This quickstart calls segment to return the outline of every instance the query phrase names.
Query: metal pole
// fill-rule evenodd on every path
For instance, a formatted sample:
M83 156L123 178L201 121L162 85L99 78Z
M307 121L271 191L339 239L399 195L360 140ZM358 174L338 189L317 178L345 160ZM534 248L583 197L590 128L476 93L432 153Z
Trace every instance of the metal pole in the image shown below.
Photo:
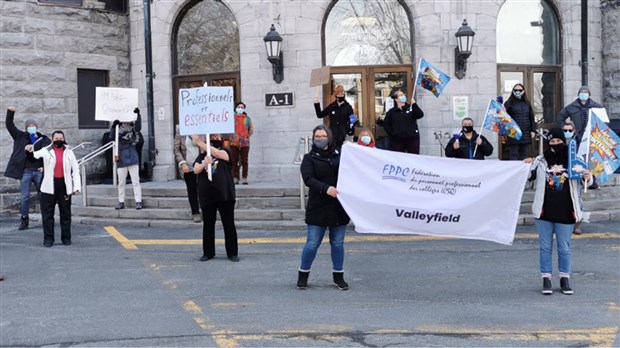
M147 107L148 133L148 172L152 180L152 170L156 163L156 153L154 133L154 120L153 91L152 50L151 37L151 26L150 3L151 0L143 0L144 14L145 53L146 87Z
M587 87L588 83L588 17L587 0L581 0L581 67L582 79L581 84Z
M81 168L82 168L81 172L82 180L82 204L85 208L87 205L87 194L86 175L86 165L84 164L82 164Z

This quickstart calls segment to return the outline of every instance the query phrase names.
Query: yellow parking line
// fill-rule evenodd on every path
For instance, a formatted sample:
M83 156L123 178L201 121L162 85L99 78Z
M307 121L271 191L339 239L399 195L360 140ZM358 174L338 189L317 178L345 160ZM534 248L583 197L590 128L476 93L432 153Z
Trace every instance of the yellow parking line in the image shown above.
M133 250L137 249L137 246L133 242L129 240L118 231L115 227L111 226L107 226L103 228L111 235L125 248L129 250Z

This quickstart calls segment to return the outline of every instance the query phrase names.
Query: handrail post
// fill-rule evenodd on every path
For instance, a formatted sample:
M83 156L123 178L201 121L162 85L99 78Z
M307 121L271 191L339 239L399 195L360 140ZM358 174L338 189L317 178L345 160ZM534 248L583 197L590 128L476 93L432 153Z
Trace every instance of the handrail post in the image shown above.
M81 166L82 168L81 172L82 180L82 204L85 208L87 205L87 194L86 175L86 165L84 162Z

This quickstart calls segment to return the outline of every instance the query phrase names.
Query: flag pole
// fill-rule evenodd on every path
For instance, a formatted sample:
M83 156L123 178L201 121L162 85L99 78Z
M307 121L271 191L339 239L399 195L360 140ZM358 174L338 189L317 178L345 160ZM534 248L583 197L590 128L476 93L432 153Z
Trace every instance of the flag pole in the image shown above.
M416 90L416 89L418 82L419 74L421 66L421 62L422 58L420 58L418 66L416 73L416 77L414 83L413 90L411 98L413 100L415 96ZM410 109L411 111L411 107L410 105Z
M590 144L591 128L591 118L592 110L590 107L588 114L588 121L586 126L587 136L586 146L585 153L585 162L588 169L589 171L589 152L590 152L589 148ZM587 187L588 189L587 181L584 187L584 193L587 193Z
M485 113L485 117L480 127L480 131L478 133L479 138L480 136L483 128L487 117L488 117L488 111L490 107L492 100L492 99L490 100ZM474 158L477 150L478 144L476 143L475 149L473 154L472 156L472 160Z

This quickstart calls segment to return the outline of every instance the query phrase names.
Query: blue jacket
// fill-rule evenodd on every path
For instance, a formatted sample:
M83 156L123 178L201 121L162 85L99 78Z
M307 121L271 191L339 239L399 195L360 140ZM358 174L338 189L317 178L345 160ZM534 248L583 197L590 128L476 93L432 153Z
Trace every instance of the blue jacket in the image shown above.
M141 116L139 113L135 122L131 122L129 126L119 125L119 138L117 166L119 168L127 167L133 165L139 165L139 158L136 145L139 141L141 126ZM115 126L112 126L110 133L110 138L115 139Z

